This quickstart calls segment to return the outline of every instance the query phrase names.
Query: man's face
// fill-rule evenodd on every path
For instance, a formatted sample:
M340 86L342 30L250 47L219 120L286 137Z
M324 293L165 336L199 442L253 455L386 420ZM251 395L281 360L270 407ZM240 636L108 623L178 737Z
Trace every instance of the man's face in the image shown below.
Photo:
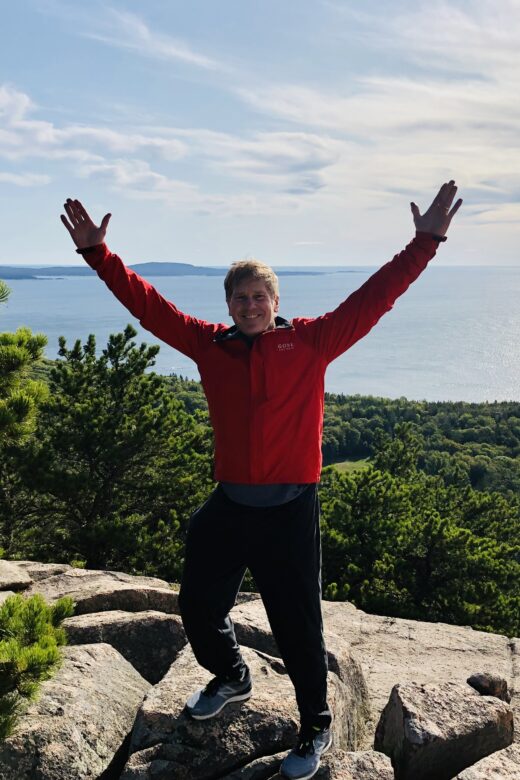
M235 324L245 335L254 337L265 331L275 328L275 318L279 305L279 296L272 296L263 280L259 280L252 278L247 278L235 286L228 303L229 313Z

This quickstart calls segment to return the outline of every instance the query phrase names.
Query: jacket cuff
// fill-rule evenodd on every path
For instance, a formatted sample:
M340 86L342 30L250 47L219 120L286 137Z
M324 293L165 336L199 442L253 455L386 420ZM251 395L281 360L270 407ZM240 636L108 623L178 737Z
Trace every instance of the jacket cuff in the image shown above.
M76 253L82 255L85 260L93 269L97 269L109 255L110 253L105 243L95 245L76 249Z
M447 236L441 236L437 234L434 234L422 231L416 231L416 237L426 237L426 236L431 238L438 243L447 241Z

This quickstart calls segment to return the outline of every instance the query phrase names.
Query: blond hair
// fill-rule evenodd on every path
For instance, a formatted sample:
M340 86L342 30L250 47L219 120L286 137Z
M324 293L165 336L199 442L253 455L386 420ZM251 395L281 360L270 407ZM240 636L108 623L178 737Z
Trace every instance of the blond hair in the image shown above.
M226 300L229 301L233 293L235 287L243 281L250 278L263 281L270 295L273 299L279 295L279 287L278 278L271 267L258 260L252 259L233 262L227 273L224 282Z

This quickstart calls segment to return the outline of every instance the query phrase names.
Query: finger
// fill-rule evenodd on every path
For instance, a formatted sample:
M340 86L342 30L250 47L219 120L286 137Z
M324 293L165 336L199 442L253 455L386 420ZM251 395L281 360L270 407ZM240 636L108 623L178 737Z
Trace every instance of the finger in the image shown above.
M105 231L106 231L107 227L112 215L108 213L103 217L100 228Z
M68 198L64 205L64 208L69 219L73 226L77 226L82 220L78 219L77 211L72 200Z
M443 206L449 209L451 206L457 191L457 187L452 179L448 184L447 188L444 194L444 199Z
M76 211L80 218L84 221L92 222L91 218L81 202L78 199L74 200L74 204Z
M73 227L77 225L77 221L75 217L75 213L71 203L68 199L64 205L64 209Z
M434 198L432 204L433 205L439 203L443 204L442 203L447 189L449 185L448 183L444 183L440 188L437 194Z
M60 218L62 222L68 231L71 236L73 236L74 229L67 219L64 215L60 215Z
M449 181L446 190L443 197L444 197L443 206L449 209L452 204L458 189L453 179Z
M451 210L448 215L449 220L451 221L452 217L456 214L463 202L464 201L460 198L459 198Z
M414 220L419 219L421 216L418 206L413 202L410 205Z

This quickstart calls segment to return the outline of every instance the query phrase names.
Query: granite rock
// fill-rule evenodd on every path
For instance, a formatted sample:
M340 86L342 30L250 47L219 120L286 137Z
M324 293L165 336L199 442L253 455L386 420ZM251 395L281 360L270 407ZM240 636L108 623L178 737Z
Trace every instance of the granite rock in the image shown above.
M334 750L326 753L323 757L317 773L313 776L313 780L394 780L394 772L389 758L383 754L374 751L346 752L339 750ZM283 776L277 771L273 773L274 766L277 770L286 753L280 753L274 756L259 759L248 766L226 775L222 780L284 780Z
M508 690L507 680L499 676L489 673L477 673L470 676L466 682L481 695L494 696L508 703L511 703L511 695Z
M0 780L82 780L98 778L110 766L131 730L137 709L150 686L124 658L106 643L63 648L63 664L52 679L43 682L38 699L29 705L10 736L0 743Z
M0 591L22 591L28 589L32 582L31 578L24 569L19 566L14 562L0 560Z
M486 756L511 744L513 737L513 714L508 704L494 697L482 696L469 686L456 683L427 684L407 683L394 686L389 701L382 714L377 727L374 748L391 757L397 780L450 780L459 772Z
M104 642L111 645L127 659L144 678L153 684L158 683L166 673L180 650L186 645L187 641L180 617L156 611L126 612L118 610L75 616L64 620L63 625L67 634L69 644L73 645L91 643Z
M62 563L44 563L33 561L17 561L17 565L25 571L30 576L32 580L36 582L46 578L72 570L73 568L70 564Z
M373 735L381 713L395 684L418 681L435 683L446 682L459 682L466 685L467 678L476 671L498 675L507 681L512 697L511 704L517 724L520 723L520 640L480 631L467 627L387 617L367 614L347 602L329 602L322 603L326 636L336 635L350 649L353 656L360 664L368 690L371 714L360 747L368 749L373 746ZM520 740L520 728L516 728L515 740Z
M454 780L519 780L520 776L520 743L516 743L506 748L496 752L473 765L459 774Z
M52 602L63 596L71 596L76 603L75 614L83 614L113 610L121 610L133 612L152 610L156 610L170 614L178 614L178 594L165 581L155 578L129 575L119 572L88 570L72 568L64 572L34 582L27 592L28 596L38 592Z

